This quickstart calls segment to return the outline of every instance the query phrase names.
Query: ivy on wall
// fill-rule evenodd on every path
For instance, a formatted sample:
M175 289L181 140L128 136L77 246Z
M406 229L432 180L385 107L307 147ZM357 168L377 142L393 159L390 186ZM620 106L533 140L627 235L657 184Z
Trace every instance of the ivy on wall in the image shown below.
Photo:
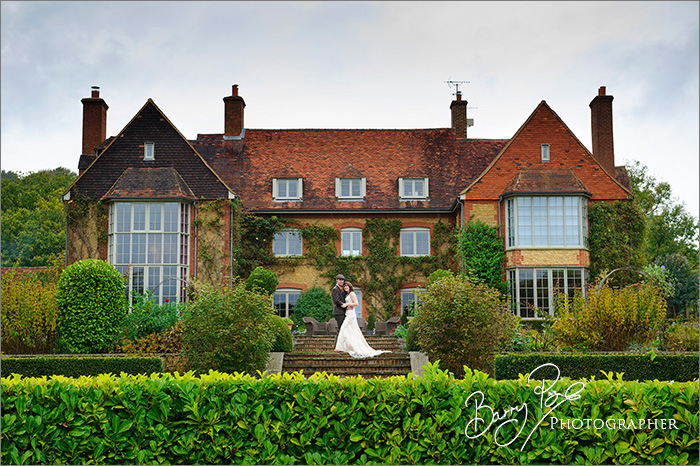
M609 271L622 267L632 267L639 268L643 265L642 252L644 238L645 222L642 212L635 202L617 200L613 202L598 202L591 205L588 213L589 223L588 244L591 265L590 269L591 277L597 277L604 271ZM615 276L615 285L619 285L632 278L636 280L637 276L629 277L629 272L622 272Z
M455 227L442 222L435 223L431 237L432 256L414 257L399 256L401 220L368 219L363 229L363 240L366 256L338 256L335 245L338 238L338 232L335 228L316 224L303 226L301 230L307 249L307 257L311 259L317 269L324 271L320 274L331 282L337 274L343 274L349 282L361 283L370 314L383 319L395 314L400 302L399 292L402 286L423 279L437 269L456 269L456 244Z

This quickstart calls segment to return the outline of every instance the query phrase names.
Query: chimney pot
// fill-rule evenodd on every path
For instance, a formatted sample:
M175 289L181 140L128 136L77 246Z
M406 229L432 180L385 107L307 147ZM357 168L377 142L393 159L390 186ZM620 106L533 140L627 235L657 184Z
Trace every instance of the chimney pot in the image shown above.
M462 99L462 95L461 92L457 92L456 96L456 100L459 101L463 100Z
M603 96L607 95L606 94L606 86L601 86L599 89L598 95Z
M236 84L235 83L232 87L232 96L238 96L238 85Z

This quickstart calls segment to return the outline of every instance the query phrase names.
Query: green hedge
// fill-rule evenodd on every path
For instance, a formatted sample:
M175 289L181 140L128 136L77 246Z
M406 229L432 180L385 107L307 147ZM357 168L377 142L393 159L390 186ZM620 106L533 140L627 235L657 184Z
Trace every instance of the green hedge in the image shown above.
M305 380L299 373L256 377L244 374L171 375L159 374L119 377L27 379L18 376L2 380L2 450L0 460L5 464L24 462L34 464L515 464L698 464L698 383L630 382L607 380L575 382L565 378L547 386L546 395L569 393L569 400L559 404L550 416L547 407L555 403L541 395L542 382L520 380L496 381L485 374L468 370L464 380L457 380L430 364L422 378L360 379L317 374ZM673 420L674 427L639 429L605 427L551 428L552 416L562 419L622 419L640 424L639 419ZM519 424L492 425L480 436L473 428L477 417L489 420L488 408L502 417L513 417L525 427L518 437ZM472 402L480 393L486 395L483 405ZM507 446L497 446L495 440L504 445L510 436L515 441ZM513 411L513 407L529 406L528 410Z
M623 380L660 380L685 382L699 379L699 364L700 360L698 354L664 354L660 355L640 354L569 354L545 353L523 354L497 355L495 361L495 376L496 380L517 379L519 374L527 374L534 369L545 363L551 363L557 366L561 371L561 375L574 379L589 378L593 377L598 378L604 377L601 371L616 373L623 373Z
M24 358L3 357L0 361L0 371L4 377L15 373L28 377L39 377L55 375L61 375L67 377L94 376L105 373L119 374L123 372L134 375L139 374L150 374L154 372L163 372L163 361L156 357L147 358L141 357L58 357Z

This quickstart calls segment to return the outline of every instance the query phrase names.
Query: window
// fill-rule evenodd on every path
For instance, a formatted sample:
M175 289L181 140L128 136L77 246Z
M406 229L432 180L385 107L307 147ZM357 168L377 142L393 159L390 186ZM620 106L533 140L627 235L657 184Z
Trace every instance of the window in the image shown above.
M550 160L549 144L542 144L541 147L541 161L544 162L549 162Z
M274 308L278 316L284 318L291 318L295 306L301 294L301 290L295 289L279 289L275 291L273 298Z
M568 197L556 196L541 197L518 197L506 200L506 217L507 247L586 247L587 241L587 202L585 198L573 196Z
M273 252L275 256L295 256L302 255L302 239L300 233L296 230L287 230L285 231L281 231L276 233L273 240Z
M153 296L158 304L181 301L186 299L185 281L188 276L189 259L190 205L175 202L149 203L118 202L110 204L109 221L108 260L127 280L127 291L130 295L132 291L143 294L147 289L152 291Z
M359 228L345 228L341 230L341 256L362 256L362 230Z
M430 228L406 228L401 230L400 237L400 254L403 256L430 256Z
M336 178L336 196L340 199L355 199L359 200L364 198L366 193L366 178Z
M523 318L537 318L535 307L553 316L557 294L565 294L572 297L576 289L584 290L586 269L580 268L519 268L508 270L508 280L510 284L510 294L511 302L515 304L514 313Z
M154 143L152 142L145 142L144 145L144 160L154 160Z
M421 288L406 288L401 290L401 314L408 314L409 319L412 317L409 312L410 308L414 305L420 306L423 302L420 298L419 293L425 293L427 289Z
M302 178L278 179L274 178L273 181L273 199L286 201L293 200L300 200L302 197Z
M399 195L401 199L409 200L410 199L426 199L428 196L428 178L399 178Z
M358 318L362 318L362 292L361 288L357 286L353 286L353 290L356 294L358 305L354 310L355 310L356 316Z

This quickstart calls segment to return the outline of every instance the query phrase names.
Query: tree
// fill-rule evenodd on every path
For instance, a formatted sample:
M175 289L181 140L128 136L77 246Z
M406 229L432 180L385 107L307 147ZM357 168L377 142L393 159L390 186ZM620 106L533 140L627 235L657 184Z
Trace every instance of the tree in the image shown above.
M66 237L66 214L61 197L76 178L76 174L65 168L52 169L26 174L2 171L2 266L16 265L23 266L49 266L59 256L64 253Z
M694 268L698 269L698 251L697 242L700 225L697 218L693 216L686 210L685 203L674 197L669 183L657 181L655 177L649 173L648 168L636 161L626 166L629 176L636 203L644 214L647 220L644 251L646 260L650 262L659 256L679 253L685 256Z

